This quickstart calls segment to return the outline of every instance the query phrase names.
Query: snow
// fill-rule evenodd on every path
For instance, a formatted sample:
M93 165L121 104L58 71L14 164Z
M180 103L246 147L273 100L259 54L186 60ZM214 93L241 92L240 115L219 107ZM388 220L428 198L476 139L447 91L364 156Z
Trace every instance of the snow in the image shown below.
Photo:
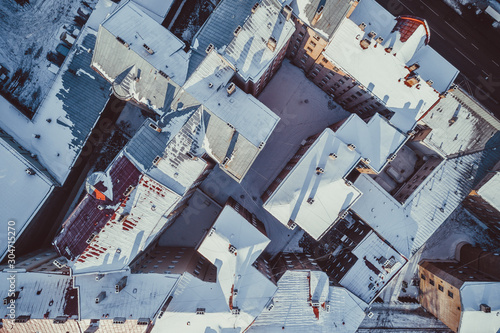
M6 254L8 237L13 235L8 233L8 228L7 221L14 221L16 239L20 236L53 190L54 184L42 173L38 170L19 153L9 146L7 142L0 138L0 189L0 210L2 213L2 228L0 231L0 245L0 261ZM26 168L31 168L35 170L36 175L30 175L26 173Z
M407 136L399 131L386 120L381 115L377 113L367 123L358 116L353 115L346 120L336 132L337 137L347 144L354 144L356 149L365 160L369 159L369 164L375 171L380 172L387 163L387 158L392 154L396 153L406 141Z
M100 24L114 11L117 6L117 4L111 0L99 0L94 9L94 10L87 21L86 26L90 28L95 31L98 31Z
M489 180L477 191L479 195L489 203L498 210L500 211L500 198L499 194L500 182L500 173L498 172Z
M172 301L163 316L158 320L152 332L163 332L169 330L188 332L201 332L210 329L216 332L224 332L231 327L237 332L244 331L255 319L259 315L276 291L276 286L256 269L252 264L262 252L270 241L267 237L255 228L232 207L226 205L198 248L198 252L204 256L217 267L217 283L212 283L199 280L188 273L184 273ZM197 308L204 308L206 312L202 315L196 315ZM231 309L239 308L240 313L236 315L231 313ZM231 246L235 247L234 252L229 251Z
M183 88L201 102L207 108L222 120L230 124L242 135L256 147L267 141L280 119L280 118L261 102L251 95L247 94L237 87L233 93L229 96L226 90L228 82L234 74L234 70L230 64L221 56L216 51L212 51L204 60L188 80Z
M341 213L347 209L358 199L361 194L356 188L347 184L344 178L358 162L361 156L355 151L350 150L345 142L341 141L331 129L326 129L316 140L264 204L264 208L285 225L292 220L314 238L319 239L339 217ZM325 173L317 174L317 168L323 168ZM337 159L330 158L329 154L337 154ZM309 198L315 199L312 204L308 202Z
M287 271L278 282L278 290L272 301L273 306L271 310L265 309L252 325L248 332L323 332L354 333L365 316L364 309L367 305L347 290L341 287L329 287L328 278L324 272L318 271ZM316 317L311 306L310 297L314 300L318 300L321 304L319 308L319 318ZM329 311L322 305L326 302L329 306Z
M174 1L175 0L132 0L142 8L142 10L160 24L162 23L169 11Z
M500 282L465 282L460 289L460 293L462 308L462 314L458 332L472 332L474 331L488 333L497 333L500 327L500 298L497 296L500 295ZM480 304L485 304L491 307L491 313L487 313L480 311Z
M260 6L247 20L243 25L241 31L233 39L225 49L224 54L227 58L236 68L240 76L246 81L250 80L256 82L260 79L282 48L286 46L288 41L295 30L295 27L291 20L286 20L281 13L281 7L272 0L265 0L260 2ZM276 46L274 51L268 48L267 44L270 37L274 38L276 42Z
M14 1L0 1L0 11L3 15L0 21L0 33L3 37L0 41L0 63L8 68L11 79L7 84L5 88L13 91L12 95L23 105L35 112L49 91L54 80L54 75L48 69L51 63L46 56L49 52L55 52L57 45L62 42L59 38L66 26L69 30L74 23L73 19L77 14L77 10L82 4L80 0L68 0L63 3L57 0L30 0L28 5L22 7ZM16 80L11 80L17 70L22 70L29 77L22 85ZM96 4L97 0L87 0L90 5Z
M396 23L395 18L373 0L361 1L350 18L343 21L324 52L324 55L358 81L382 101L388 109L396 113L391 119L391 123L405 132L412 129L417 119L438 100L439 92L424 81L432 79L436 88L440 90L447 88L459 72L435 51L426 50L430 47L423 44L428 37L428 28L425 20L405 43L400 41L400 31L391 32ZM405 83L405 77L410 73L406 67L411 65L418 60L420 67L417 71L422 79L419 84L409 88ZM376 38L383 37L384 41L380 44L367 36L370 31L377 32ZM365 38L372 41L366 50L360 46L360 41ZM367 25L364 31L357 25L363 22ZM393 47L391 54L385 51L385 47Z
M104 314L110 319L117 317L123 317L130 319L148 318L152 319L172 291L176 285L180 276L171 274L167 275L150 273L151 274L131 274L126 271L106 274L98 280L96 280L96 274L79 275L75 276L75 286L79 288L80 313L80 317L84 319L105 319ZM115 286L123 277L127 277L127 282L125 288L118 293L115 292ZM106 297L96 305L95 299L102 291L106 292Z
M342 278L339 283L348 290L365 302L370 303L375 299L382 289L386 287L389 282L400 270L408 261L385 242L374 232L371 231L356 247L352 252L357 258L356 262ZM395 263L390 271L385 271L384 266L385 260L394 259ZM368 262L381 273L377 274L368 267ZM386 259L380 262L381 257Z
M27 150L34 154L56 179L60 185L64 183L85 142L80 141L75 138L74 129L75 125L68 118L65 102L65 98L61 98L61 90L66 92L63 96L69 99L74 92L70 90L65 90L62 76L68 69L73 57L80 52L85 52L80 44L87 34L96 34L92 30L84 29L65 61L46 97L31 121L24 116L5 99L0 96L0 104L2 112L0 119L0 126ZM40 135L40 139L33 138L35 134ZM99 84L96 80L95 85Z

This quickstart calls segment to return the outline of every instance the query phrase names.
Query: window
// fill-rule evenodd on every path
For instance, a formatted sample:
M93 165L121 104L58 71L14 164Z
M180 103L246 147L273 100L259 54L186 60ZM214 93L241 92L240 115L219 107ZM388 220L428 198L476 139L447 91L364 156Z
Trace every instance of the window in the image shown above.
M312 54L313 50L313 49L309 47L307 47L307 51L311 52Z
M304 37L304 33L302 32L301 32L297 35L301 38Z
M359 90L358 92L357 90L356 95L361 96L362 96L362 94Z
M315 43L312 41L310 41L309 45L314 48L315 46L316 48L316 43Z
M326 63L327 62L329 61L325 58L322 58L322 62Z
M438 286L439 291L444 292L444 290L443 286L439 285Z
M434 280L430 279L429 284L430 282L430 285L434 286L435 285Z
M453 298L453 293L450 291L448 291L448 296L451 298Z

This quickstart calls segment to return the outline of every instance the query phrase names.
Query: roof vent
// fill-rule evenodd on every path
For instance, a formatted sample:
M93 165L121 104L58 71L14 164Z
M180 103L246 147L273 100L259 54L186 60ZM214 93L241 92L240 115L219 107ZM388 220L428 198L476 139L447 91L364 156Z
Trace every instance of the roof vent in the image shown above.
M242 29L241 25L238 25L234 31L234 36L237 36Z
M166 73L161 70L159 70L159 74L164 77L164 78L169 79L169 77ZM138 77L137 80L138 82Z
M330 153L329 156L332 160L334 160L338 158L337 154L335 153Z
M144 49L150 54L152 54L150 55L154 54L154 52L147 44L143 44Z
M290 20L290 19L292 15L293 9L288 5L287 5L283 7L283 14L286 18L287 21Z
M99 205L97 206L98 210L102 210L101 211L105 208L101 205Z
M353 144L349 144L348 143L347 148L352 151L356 150L356 146Z
M32 168L28 168L24 171L29 175L35 175L36 173Z
M320 167L317 167L316 170L316 174L319 175L324 173L324 169Z
M267 42L267 46L270 50L274 52L276 48L277 42L275 38L273 37L269 37L268 41Z
M307 200L307 204L308 203L312 205L314 203L314 199L312 198L308 198Z
M369 39L370 38L376 38L374 37L378 34L376 32L372 31L368 34Z
M54 319L53 323L56 324L62 324L67 323L65 322L69 319L68 318L67 316L58 316Z
M359 24L359 28L363 31L364 31L367 25L365 25L367 24L363 22Z
M296 224L293 220L289 220L287 224L287 227L291 230L295 229L297 225Z
M366 39L363 39L360 43L361 48L364 49L368 49L369 45L370 47L371 42L370 40L365 38Z
M491 307L486 304L481 304L480 307L480 311L487 313L491 313Z
M207 54L211 52L214 48L214 45L210 43L207 47L206 50L205 50Z
M160 133L162 132L162 129L155 124L153 123L149 123L149 127L156 131Z
M415 63L410 66L408 68L409 71L412 72L418 69L419 67L420 69L420 65L417 63Z
M259 7L259 3L255 3L251 10L253 14L254 13L255 13L258 7Z
M150 321L151 322L150 318L139 318L137 321L137 325L149 325Z
M118 293L126 287L127 281L127 276L123 276L118 282L115 286L115 293Z
M105 291L101 291L97 297L95 299L95 303L97 304L99 303L106 298L106 293Z
M228 96L232 95L235 91L236 90L236 86L235 86L234 82L232 82L228 85L227 90L227 92Z
M213 83L210 82L208 85L209 88L213 88Z
M126 47L128 48L129 46L130 45L121 38L117 36L116 39L122 44Z

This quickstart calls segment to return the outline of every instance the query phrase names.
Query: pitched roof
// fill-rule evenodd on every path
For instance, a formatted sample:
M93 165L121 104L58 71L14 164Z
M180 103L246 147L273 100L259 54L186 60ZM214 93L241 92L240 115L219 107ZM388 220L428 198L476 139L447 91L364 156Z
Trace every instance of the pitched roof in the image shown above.
M353 151L328 127L313 143L264 204L264 208L285 225L292 220L314 238L319 239L339 218L343 211L347 210L361 195L360 191L355 187L346 184L345 178L358 162L361 157L357 151ZM318 173L316 168L322 168L324 173ZM335 159L331 158L330 154L337 154ZM310 198L314 199L312 203L308 202Z
M311 27L320 34L327 40L330 38L346 15L351 6L351 0L345 0L331 1L325 0L293 0L291 3L294 15ZM324 7L320 19L313 25L311 24L318 10L322 6Z
M142 11L138 5L129 1L122 5L101 24L91 66L109 81L117 85L116 91L120 92L119 85L126 86L128 93L120 98L134 100L149 107L161 115L170 105L178 89L186 80L188 61L188 54L183 50L184 43ZM134 72L131 80L125 79L132 69Z
M302 332L306 331L321 332L330 332L355 333L365 316L364 309L367 305L347 290L341 287L330 287L326 273L318 271L292 271L288 270L278 281L278 290L272 301L273 306L270 310L265 309L251 326L248 332ZM311 295L316 300L321 300L317 318L310 302ZM326 303L330 308L326 311Z
M68 316L74 319L78 319L78 290L73 288L72 278L66 275L26 272L17 272L15 275L15 290L19 292L18 298L15 301L15 316L29 315L33 319L42 319L46 318L53 319L59 316ZM12 272L0 272L0 298L4 299L9 296L9 278ZM5 306L0 307L0 317L6 318L10 310Z
M41 164L52 174L59 184L63 184L70 172L108 100L110 86L106 80L92 72L89 68L96 39L95 32L88 28L84 28L71 50L56 77L53 85L31 121L22 116L13 106L2 108L3 113L0 119L0 126L27 150L37 157ZM40 134L40 139L34 139L33 134Z
M398 21L382 7L372 0L366 0L359 3L350 18L343 21L324 52L324 56L350 75L381 101L387 108L395 113L390 122L405 132L413 128L416 122L439 98L439 93L446 91L459 72L452 65L435 52L427 52L428 28L424 20L408 39L403 39L401 30L393 30ZM408 67L412 65L415 61L419 62L418 74L421 79L420 84L410 87L405 84L405 79L410 73ZM364 50L359 44L364 38L370 40L370 45ZM366 26L363 31L358 25L365 22ZM367 35L372 31L377 34L372 38ZM427 79L434 82L432 87L426 83ZM383 38L382 44L375 41L379 37ZM389 54L385 48L389 47L393 48Z
M124 317L127 319L136 320L140 318L148 318L152 320L170 294L177 283L180 276L171 274L168 275L152 273L148 274L131 274L127 272L117 272L103 275L96 278L98 274L93 274L79 275L75 276L75 285L80 289L80 317L83 319L112 319L116 317ZM126 285L119 293L115 292L115 286L124 276L126 279ZM95 301L100 292L105 292L105 298L100 301L97 305Z
M237 70L239 75L246 81L250 80L256 83L275 58L282 48L286 46L288 41L295 30L295 26L291 20L287 20L281 13L281 5L275 0L262 0L255 12L250 15L241 27L241 29L224 50L224 56L234 65ZM274 38L275 44L275 50L271 50L267 45L270 38Z
M351 251L358 259L342 278L339 282L342 286L367 303L371 303L384 288L388 285L391 280L401 269L408 262L403 256L391 247L371 230L364 239ZM390 259L394 259L394 264L389 271L384 268L385 261Z
M17 238L27 228L30 222L52 192L54 184L46 175L37 168L17 150L7 143L9 137L5 137L6 140L0 136L0 158L1 162L0 171L0 189L0 209L5 227L0 230L0 235L4 240L0 246L0 261L7 255L8 245L8 234L7 221L14 221L15 224L10 227L15 228ZM28 168L34 171L33 176L27 173Z
M421 121L433 129L422 142L427 145L444 156L449 156L465 152L469 153L484 149L488 141L500 128L500 122L485 109L459 88L457 86L454 90L447 94Z
M167 328L189 332L198 332L211 329L217 332L225 332L229 330L236 332L244 331L255 319L259 315L276 291L276 286L252 265L270 241L231 206L226 205L218 217L212 228L199 246L198 251L217 267L217 282L213 283L200 280L187 273L184 274L165 313L156 323L153 331L164 332ZM196 315L197 309L204 309L204 315ZM238 310L237 314L231 313Z

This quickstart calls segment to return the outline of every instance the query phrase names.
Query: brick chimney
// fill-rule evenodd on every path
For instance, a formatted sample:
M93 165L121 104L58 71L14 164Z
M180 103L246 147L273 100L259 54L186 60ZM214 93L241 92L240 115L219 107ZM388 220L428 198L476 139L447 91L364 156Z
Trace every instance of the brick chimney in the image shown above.
M275 38L271 37L270 37L267 42L267 46L270 50L274 52L276 48L277 44L277 42Z
M323 5L320 5L317 10L313 19L311 22L311 25L315 25L321 17L323 13L324 7Z

